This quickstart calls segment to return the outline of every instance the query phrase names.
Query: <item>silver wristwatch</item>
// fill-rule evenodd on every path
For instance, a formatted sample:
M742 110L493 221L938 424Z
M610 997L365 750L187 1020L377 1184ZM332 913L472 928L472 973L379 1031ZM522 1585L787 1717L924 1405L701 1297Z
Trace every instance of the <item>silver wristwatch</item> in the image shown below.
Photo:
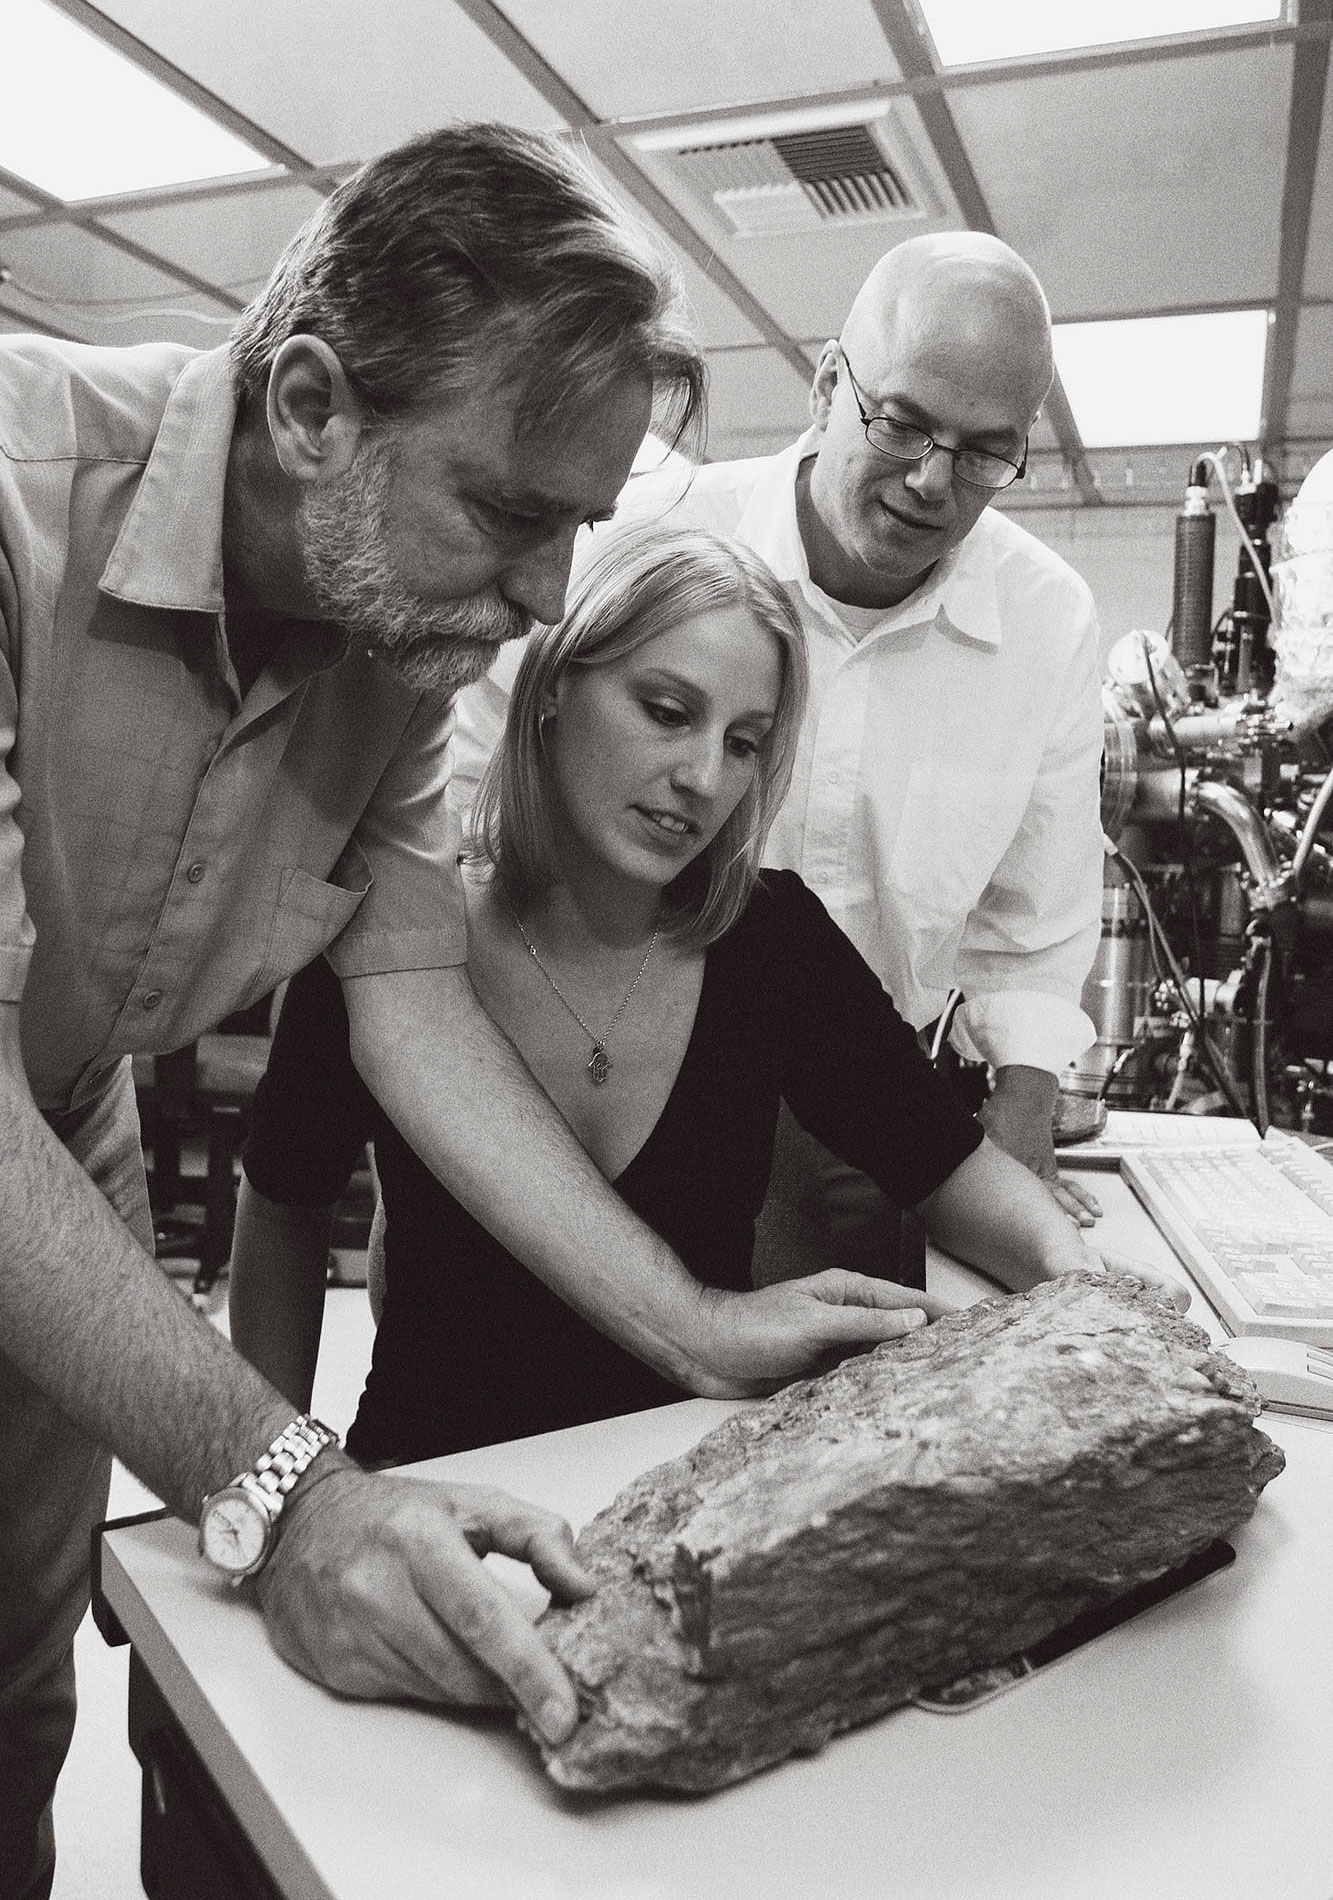
M337 1433L306 1414L293 1420L258 1459L255 1466L203 1500L197 1544L204 1557L236 1583L257 1573L268 1559L276 1541L278 1522L291 1489L324 1449L339 1442Z

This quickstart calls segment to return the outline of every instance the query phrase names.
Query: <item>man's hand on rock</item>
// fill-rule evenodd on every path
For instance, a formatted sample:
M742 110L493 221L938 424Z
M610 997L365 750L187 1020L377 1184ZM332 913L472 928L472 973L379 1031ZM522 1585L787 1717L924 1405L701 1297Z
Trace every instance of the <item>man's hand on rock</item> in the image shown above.
M492 1488L365 1472L350 1466L322 1478L289 1504L274 1554L254 1583L274 1647L292 1666L340 1695L408 1699L471 1706L518 1704L547 1741L559 1742L576 1726L577 1706L573 1686L513 1597L479 1560L490 1549L527 1563L555 1598L567 1601L590 1595L595 1583L574 1560L570 1528L556 1516Z

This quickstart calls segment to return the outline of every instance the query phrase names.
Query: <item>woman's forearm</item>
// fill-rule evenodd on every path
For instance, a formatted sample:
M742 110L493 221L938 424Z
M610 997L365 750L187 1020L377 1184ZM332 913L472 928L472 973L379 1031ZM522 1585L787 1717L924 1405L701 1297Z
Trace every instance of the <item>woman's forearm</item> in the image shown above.
M917 1210L931 1240L939 1247L1021 1292L1060 1272L1100 1266L1042 1183L1029 1170L986 1139Z
M301 1411L309 1408L320 1342L334 1208L286 1207L267 1199L242 1177L238 1198L231 1267L229 1305L231 1340L240 1353Z

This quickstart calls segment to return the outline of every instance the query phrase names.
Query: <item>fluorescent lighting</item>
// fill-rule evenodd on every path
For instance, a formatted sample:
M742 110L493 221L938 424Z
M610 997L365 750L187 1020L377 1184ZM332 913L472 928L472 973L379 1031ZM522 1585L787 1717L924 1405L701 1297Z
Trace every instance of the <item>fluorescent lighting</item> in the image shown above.
M1057 325L1053 336L1058 370L1084 444L1089 447L1250 442L1256 439L1260 421L1269 311L1245 311Z
M3 55L5 94L0 114L0 165L66 202L270 168L268 160L69 18L39 0L4 0Z
M1283 0L1076 0L966 0L918 0L942 64L952 66L1276 20L1283 14Z

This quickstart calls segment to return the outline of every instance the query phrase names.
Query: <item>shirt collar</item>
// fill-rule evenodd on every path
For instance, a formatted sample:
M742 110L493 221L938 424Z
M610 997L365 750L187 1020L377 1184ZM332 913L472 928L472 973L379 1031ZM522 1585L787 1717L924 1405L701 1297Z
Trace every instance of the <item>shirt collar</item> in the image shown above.
M952 631L979 644L999 648L1002 632L988 513L983 513L963 541L939 562L921 588L886 612L869 637L934 620L942 631ZM790 448L769 459L737 527L737 536L763 556L780 579L796 584L817 598L820 594L812 580L797 521L795 486L799 467L818 449L819 431L812 426Z
M222 523L224 486L237 405L225 346L188 360L171 390L149 459L102 576L100 588L112 597L147 607L218 615L223 610Z
M810 585L808 561L800 535L796 509L796 478L802 462L817 451L818 433L813 427L786 450L766 460L737 524L736 538L760 554L780 580L806 587Z

